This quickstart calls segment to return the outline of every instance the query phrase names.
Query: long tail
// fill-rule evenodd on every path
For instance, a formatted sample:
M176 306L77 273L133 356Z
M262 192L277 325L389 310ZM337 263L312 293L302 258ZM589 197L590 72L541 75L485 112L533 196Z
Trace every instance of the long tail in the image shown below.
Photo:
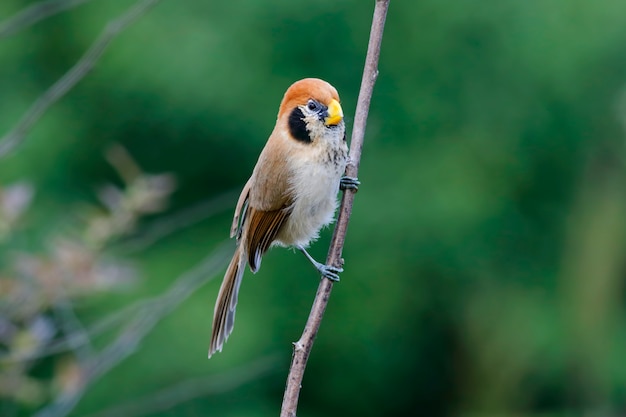
M242 279L246 264L246 257L242 253L242 247L240 244L236 250L230 263L226 271L215 305L211 340L208 354L209 359L216 351L221 351L223 346L233 329L239 289Z

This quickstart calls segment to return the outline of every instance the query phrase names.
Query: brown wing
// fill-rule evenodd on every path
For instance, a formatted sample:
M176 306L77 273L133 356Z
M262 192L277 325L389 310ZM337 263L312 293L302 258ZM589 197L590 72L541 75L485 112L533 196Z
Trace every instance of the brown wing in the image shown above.
M246 206L248 202L252 179L251 177L245 185L242 191L238 200L234 214L233 221L231 226L230 237L237 237L238 242L240 238L242 233L242 226L245 220L245 214ZM240 220L240 216L244 216Z
M249 194L247 202L248 206L244 215L246 223L244 227L246 231L245 239L249 264L252 271L256 272L260 265L262 255L268 250L290 213L293 200L289 180L291 175L288 164L288 153L290 142L280 144L286 139L275 130L270 137L258 160L251 178L247 185L249 189Z
M260 266L262 257L269 248L291 211L289 207L285 207L281 209L272 211L260 211L250 207L246 215L249 221L248 234L246 238L247 245L248 262L252 271L256 272Z

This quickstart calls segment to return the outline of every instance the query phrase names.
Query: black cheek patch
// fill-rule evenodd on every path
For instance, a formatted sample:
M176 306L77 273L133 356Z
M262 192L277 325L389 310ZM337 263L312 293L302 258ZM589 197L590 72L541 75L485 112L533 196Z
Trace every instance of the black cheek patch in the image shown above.
M296 107L291 113L288 120L289 130L291 134L295 139L303 142L310 143L311 139L304 120L304 115L300 108Z

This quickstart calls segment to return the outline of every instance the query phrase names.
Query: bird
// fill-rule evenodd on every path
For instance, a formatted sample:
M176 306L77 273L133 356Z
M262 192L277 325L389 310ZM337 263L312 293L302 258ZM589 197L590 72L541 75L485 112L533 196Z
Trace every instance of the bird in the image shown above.
M358 178L343 176L349 159L344 116L337 90L330 83L317 78L305 78L294 83L287 89L281 101L275 126L264 147L249 179L243 188L236 206L230 233L231 238L236 237L237 245L231 261L225 273L215 304L208 358L220 351L233 329L238 295L246 264L254 274L259 270L263 256L271 246L290 247L301 251L320 273L325 278L338 282L342 268L317 262L306 250L307 246L317 239L321 229L332 222L337 208L337 195L339 190L358 189Z

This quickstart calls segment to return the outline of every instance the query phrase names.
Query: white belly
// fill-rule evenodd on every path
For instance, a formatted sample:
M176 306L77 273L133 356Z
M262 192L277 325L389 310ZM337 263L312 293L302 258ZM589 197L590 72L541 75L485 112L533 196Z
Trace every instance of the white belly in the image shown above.
M333 221L337 205L337 194L339 190L339 183L345 169L345 162L341 162L337 165L319 164L302 165L291 180L292 186L296 191L297 197L293 204L291 213L278 234L276 243L286 246L307 245L318 237L320 229Z

